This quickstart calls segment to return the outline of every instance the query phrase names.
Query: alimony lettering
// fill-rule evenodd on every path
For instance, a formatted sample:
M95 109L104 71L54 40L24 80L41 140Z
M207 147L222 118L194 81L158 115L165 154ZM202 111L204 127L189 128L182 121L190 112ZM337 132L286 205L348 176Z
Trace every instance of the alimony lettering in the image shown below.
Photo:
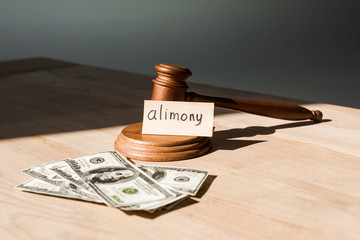
M195 136L200 136L211 137L213 133L213 126L214 104L215 103L170 101L144 100L144 109L142 129L142 134L172 135Z
M199 126L202 122L203 114L201 113L189 113L176 111L172 111L165 107L161 104L158 109L152 109L148 112L147 117L148 120L158 120L163 121L161 120L168 121L179 121L186 122L184 121L194 122L194 126Z

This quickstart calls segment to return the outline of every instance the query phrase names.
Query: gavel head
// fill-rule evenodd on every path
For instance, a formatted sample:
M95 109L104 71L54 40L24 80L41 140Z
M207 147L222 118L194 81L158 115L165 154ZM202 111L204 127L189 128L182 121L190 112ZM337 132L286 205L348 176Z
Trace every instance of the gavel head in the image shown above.
M188 87L186 83L186 79L192 75L191 71L189 69L169 64L159 64L155 66L155 69L158 73L158 77L153 80L154 85L153 88L152 96L151 100L172 101L184 101L185 99L186 91Z

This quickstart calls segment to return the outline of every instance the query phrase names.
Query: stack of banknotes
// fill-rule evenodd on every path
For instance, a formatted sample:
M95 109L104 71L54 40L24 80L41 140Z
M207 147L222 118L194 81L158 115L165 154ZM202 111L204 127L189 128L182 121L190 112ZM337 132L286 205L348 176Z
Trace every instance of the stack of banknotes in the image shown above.
M21 190L43 194L76 199L99 203L103 203L109 206L119 208L126 211L137 210L142 210L150 212L154 212L160 209L169 209L190 196L195 196L209 173L209 171L189 168L171 167L151 165L135 165L131 160L124 157L119 153L115 151L102 152L77 158L58 161L32 167L23 171L34 178L15 187Z

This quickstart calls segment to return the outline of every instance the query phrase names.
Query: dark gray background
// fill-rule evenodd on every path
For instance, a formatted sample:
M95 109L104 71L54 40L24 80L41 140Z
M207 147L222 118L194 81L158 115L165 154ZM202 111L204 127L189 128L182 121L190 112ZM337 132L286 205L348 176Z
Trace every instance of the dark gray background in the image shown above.
M188 81L271 94L275 95L360 108L359 86L360 74L360 10L358 1L256 0L221 1L185 0L178 1L164 0L123 1L117 0L31 0L0 0L0 61L40 56L156 76L153 66L159 63L170 63L188 67L194 74Z

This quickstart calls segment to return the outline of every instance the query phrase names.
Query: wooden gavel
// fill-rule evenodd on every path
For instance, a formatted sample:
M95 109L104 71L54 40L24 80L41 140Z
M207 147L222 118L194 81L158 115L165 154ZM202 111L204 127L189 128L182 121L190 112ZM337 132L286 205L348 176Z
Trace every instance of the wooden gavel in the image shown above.
M320 122L322 118L322 114L319 110L312 111L297 105L273 102L249 100L234 99L214 97L200 95L192 92L187 92L188 87L185 81L191 74L190 69L168 64L160 64L155 66L155 68L159 74L157 78L153 80L154 84L152 96L151 100L176 101L209 102L214 102L215 106L270 117L288 120L301 120L310 119L316 122ZM124 128L118 136L114 145L115 149L125 156L134 159L146 161L168 161L188 159L200 156L208 152L211 148L211 143L208 137L191 136L157 135L152 135L142 134L142 123L135 123Z
M316 122L321 122L322 118L322 113L318 110L311 111L303 107L297 105L277 102L226 98L218 97L206 96L191 92L187 92L188 86L186 83L186 79L192 75L191 71L189 69L169 64L157 64L154 69L158 72L158 77L153 80L154 85L151 100L174 101L206 102L213 102L217 107L235 110L263 116L287 120L303 120L310 119Z

